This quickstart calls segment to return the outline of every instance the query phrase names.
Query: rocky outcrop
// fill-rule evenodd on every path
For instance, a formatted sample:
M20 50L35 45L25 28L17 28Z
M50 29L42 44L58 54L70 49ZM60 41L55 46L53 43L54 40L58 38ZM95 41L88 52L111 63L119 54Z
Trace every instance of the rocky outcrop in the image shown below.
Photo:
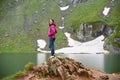
M111 53L118 54L120 53L120 48L118 48L112 45L112 44L110 45L106 45L106 47Z
M116 41L119 45L120 48L120 38L115 38L115 43Z
M93 39L92 35L93 29L92 30L93 26L94 25L81 24L79 28L78 30L77 28L76 34L77 38L81 41L88 41Z
M116 54L120 54L120 42L119 38L114 38L114 40L118 45L118 47L116 47L112 44L109 45L105 44L104 47L110 51L112 53Z
M72 33L70 34L75 34L78 40L82 41L86 42L84 41L88 41L92 40L97 37L101 35L104 35L105 39L104 40L114 32L114 28L112 27L110 27L102 23L98 22L94 23L88 24L81 24L80 27L75 30L71 27L68 29L68 32Z
M117 80L117 78L112 79L112 77L110 77L110 76L99 71L94 70L87 68L81 63L75 61L75 60L68 58L62 58L54 57L48 60L48 61L43 63L39 66L38 67L32 66L27 69L28 70L27 74L17 77L16 76L16 80ZM120 75L119 76L120 78Z

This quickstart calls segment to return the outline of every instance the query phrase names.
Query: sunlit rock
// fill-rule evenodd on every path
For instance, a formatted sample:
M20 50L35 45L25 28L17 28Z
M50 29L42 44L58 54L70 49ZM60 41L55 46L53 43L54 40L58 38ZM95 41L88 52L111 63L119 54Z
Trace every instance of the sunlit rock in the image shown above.
M81 63L74 60L70 58L64 58L52 57L54 58L50 58L47 62L45 62L40 65L36 67L35 66L31 67L29 67L26 69L31 71L27 71L29 72L20 77L18 76L17 75L16 80L118 80L120 76L119 74L118 76L116 75L106 74L99 71L88 68L87 68ZM31 68L33 69L28 69Z

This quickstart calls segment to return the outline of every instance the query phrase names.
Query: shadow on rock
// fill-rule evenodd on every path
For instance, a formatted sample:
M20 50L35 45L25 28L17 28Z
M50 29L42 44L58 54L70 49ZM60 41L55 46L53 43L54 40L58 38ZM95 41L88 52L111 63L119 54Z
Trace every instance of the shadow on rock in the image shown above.
M120 80L120 75L118 75L106 74L99 71L88 68L87 68L81 63L75 61L75 60L65 57L67 58L63 58L55 57L48 60L48 61L43 63L39 66L37 67L33 66L29 67L28 72L23 76L16 77L16 80Z

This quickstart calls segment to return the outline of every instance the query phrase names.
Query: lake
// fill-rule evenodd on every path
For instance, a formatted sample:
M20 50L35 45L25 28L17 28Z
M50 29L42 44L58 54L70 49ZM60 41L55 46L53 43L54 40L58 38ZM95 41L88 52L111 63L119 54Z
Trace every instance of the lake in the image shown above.
M107 73L120 73L120 55L118 54L108 54L110 55L106 54L56 54L56 56L63 57L68 57L74 59L79 62L80 62L87 67L103 71ZM30 62L33 62L36 66L39 65L45 61L47 61L49 59L50 55L51 54L47 54L39 53L37 54L0 54L0 78L4 77L9 76L19 71L22 71L23 70L25 65Z

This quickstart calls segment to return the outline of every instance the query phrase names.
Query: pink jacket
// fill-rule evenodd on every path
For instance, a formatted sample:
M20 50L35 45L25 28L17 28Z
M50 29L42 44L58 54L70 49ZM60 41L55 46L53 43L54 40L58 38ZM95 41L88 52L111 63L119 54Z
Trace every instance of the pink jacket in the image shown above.
M56 25L54 24L50 24L49 27L48 34L48 38L55 38L56 36L57 30L56 29Z

